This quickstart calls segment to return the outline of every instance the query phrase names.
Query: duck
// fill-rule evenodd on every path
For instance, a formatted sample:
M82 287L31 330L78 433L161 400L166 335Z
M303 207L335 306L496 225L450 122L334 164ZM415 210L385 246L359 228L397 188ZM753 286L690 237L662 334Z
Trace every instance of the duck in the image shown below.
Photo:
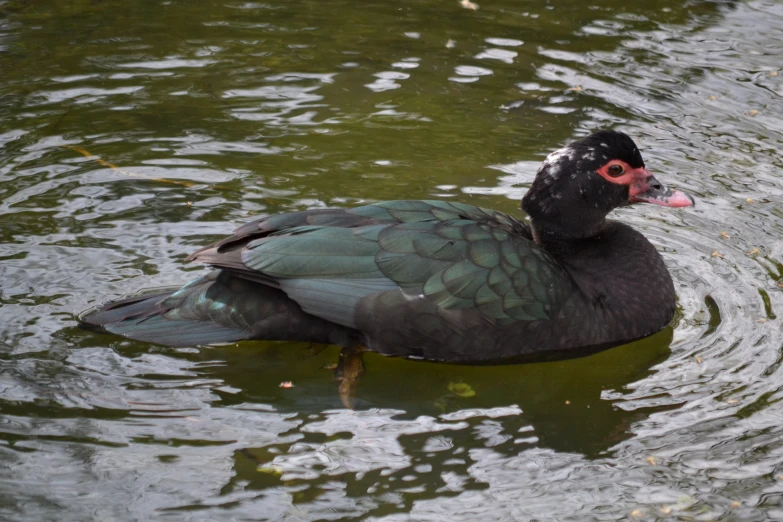
M80 316L81 325L136 340L174 347L197 346L253 339L340 345L340 370L347 382L363 372L361 353L365 351L420 360L470 364L496 364L577 357L646 337L664 328L673 318L676 297L673 281L659 252L640 232L621 222L606 218L613 209L643 203L675 208L695 205L693 197L663 185L646 167L638 147L627 134L603 129L547 155L520 204L528 220L497 211L446 199L384 201L351 208L312 209L263 217L237 228L233 234L193 253L187 260L207 265L212 270L180 288L161 290L111 301Z

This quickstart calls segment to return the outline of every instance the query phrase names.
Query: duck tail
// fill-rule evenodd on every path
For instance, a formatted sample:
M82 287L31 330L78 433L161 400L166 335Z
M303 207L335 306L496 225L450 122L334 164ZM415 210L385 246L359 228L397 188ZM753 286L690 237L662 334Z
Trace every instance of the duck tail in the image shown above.
M230 310L224 309L233 305L224 299L225 287L219 279L220 272L215 271L180 288L170 288L112 301L81 314L79 321L83 327L105 331L132 339L175 347L195 346L215 343L232 342L249 338L251 334L247 327L236 323Z

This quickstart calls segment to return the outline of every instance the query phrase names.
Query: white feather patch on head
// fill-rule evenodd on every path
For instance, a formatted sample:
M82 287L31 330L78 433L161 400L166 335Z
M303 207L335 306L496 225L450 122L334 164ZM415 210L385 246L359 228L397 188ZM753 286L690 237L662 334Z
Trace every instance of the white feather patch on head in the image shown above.
M555 179L559 178L565 165L575 159L576 153L572 148L567 146L551 153L546 158L539 169L539 173L545 170L549 176Z

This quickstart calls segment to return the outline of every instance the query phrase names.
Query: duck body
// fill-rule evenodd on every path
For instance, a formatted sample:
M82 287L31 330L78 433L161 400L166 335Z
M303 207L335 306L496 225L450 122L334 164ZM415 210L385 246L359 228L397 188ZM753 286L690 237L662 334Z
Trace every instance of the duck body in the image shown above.
M604 183L598 170L575 167L573 172L587 179L568 180L568 165L581 150L572 143L572 150L550 154L522 204L532 218L529 224L504 213L450 201L388 201L350 209L320 209L271 216L244 225L228 237L193 254L189 259L209 265L215 270L181 288L114 301L82 317L82 323L134 339L174 346L185 346L253 339L301 341L363 347L386 355L463 363L490 363L561 358L582 355L652 334L670 322L675 308L674 285L660 255L644 236L625 224L605 219L606 212L634 198L675 207L693 202L681 193L667 190L642 167L625 162L625 169L641 171L626 183ZM600 143L631 141L623 134L610 132L591 136L596 146L586 149L601 152ZM592 161L601 169L615 154ZM619 199L606 202L607 192L619 190ZM597 183L599 190L591 190L590 183Z

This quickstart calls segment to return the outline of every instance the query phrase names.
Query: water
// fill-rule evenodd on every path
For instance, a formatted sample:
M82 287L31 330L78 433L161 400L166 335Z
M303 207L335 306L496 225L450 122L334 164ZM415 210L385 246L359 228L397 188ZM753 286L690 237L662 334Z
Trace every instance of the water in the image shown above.
M774 2L510 2L479 2L477 11L456 2L133 2L70 0L52 3L0 0L0 444L0 518L7 520L658 520L778 520L783 518L783 351L780 332L783 235L783 104L783 6ZM328 365L336 361L336 349L260 342L194 349L168 349L78 329L73 316L89 306L136 290L188 282L200 268L182 264L185 256L256 214L402 198L452 198L513 213L544 154L573 138L609 126L632 134L658 178L697 197L696 209L674 210L642 205L615 213L648 236L663 253L676 284L680 309L671 327L645 340L573 361L497 367L462 367L368 356L355 411L342 410Z

